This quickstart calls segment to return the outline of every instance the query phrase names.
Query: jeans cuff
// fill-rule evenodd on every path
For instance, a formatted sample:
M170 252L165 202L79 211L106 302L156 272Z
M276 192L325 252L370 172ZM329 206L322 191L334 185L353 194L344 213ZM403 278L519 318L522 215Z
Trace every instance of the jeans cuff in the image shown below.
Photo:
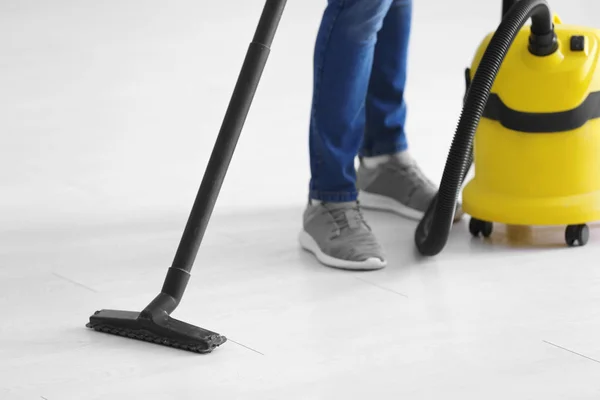
M356 201L358 197L358 191L342 192L328 192L316 190L310 190L309 197L314 200L325 202L352 202Z
M406 142L401 142L399 143L394 143L390 145L383 145L375 146L369 149L362 148L359 155L362 157L371 157L385 155L390 155L407 150L408 146Z

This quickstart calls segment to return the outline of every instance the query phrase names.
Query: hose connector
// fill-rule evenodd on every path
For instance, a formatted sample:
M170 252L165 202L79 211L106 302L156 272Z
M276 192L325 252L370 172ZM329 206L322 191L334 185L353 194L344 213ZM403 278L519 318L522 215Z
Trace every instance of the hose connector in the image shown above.
M538 33L534 32L533 27L531 33L529 37L529 44L528 49L531 54L542 57L550 55L557 51L558 47L558 41L557 36L554 30L554 26L552 24L552 29L544 33Z

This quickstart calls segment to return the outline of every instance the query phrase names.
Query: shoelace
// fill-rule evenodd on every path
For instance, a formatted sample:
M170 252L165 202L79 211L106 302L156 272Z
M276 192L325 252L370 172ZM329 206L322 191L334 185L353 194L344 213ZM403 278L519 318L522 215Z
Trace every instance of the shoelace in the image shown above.
M366 255L373 257L380 257L381 251L378 242L368 235L365 235L365 231L359 232L344 238L345 244L340 250L339 257L350 260L354 259L359 254L361 260ZM347 228L352 230L354 222L358 227L364 224L369 230L372 230L365 220L358 202L353 206L348 208L336 208L330 209L330 214L334 219L337 229L333 229L329 240L333 240L340 235L341 231Z
M358 202L351 207L341 208L330 207L326 204L324 204L324 209L323 213L331 215L335 223L335 228L332 232L333 235L338 235L345 229L351 229L355 226L360 226L363 224L370 229L370 227L365 220L359 205Z

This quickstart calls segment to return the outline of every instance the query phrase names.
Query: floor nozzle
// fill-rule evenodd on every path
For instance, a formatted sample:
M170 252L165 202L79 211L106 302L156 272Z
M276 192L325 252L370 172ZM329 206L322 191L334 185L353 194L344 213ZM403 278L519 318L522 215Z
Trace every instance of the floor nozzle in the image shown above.
M131 311L111 310L100 310L90 317L89 322L86 326L97 331L144 341L199 353L209 353L219 346L227 341L226 337L214 332L174 319L167 314L158 312L153 316L147 313L140 313Z

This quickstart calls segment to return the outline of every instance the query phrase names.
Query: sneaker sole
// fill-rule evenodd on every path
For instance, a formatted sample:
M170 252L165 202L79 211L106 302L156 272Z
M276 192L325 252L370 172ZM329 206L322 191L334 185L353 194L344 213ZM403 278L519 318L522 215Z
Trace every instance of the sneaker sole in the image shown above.
M327 266L339 269L358 271L378 270L386 267L387 262L376 258L370 258L364 261L352 261L335 258L324 253L320 248L316 242L306 231L302 231L299 236L299 242L303 249L311 253L316 257L318 261Z
M362 208L371 210L391 212L401 216L412 220L419 221L423 218L424 212L408 207L397 201L387 196L380 195L362 191L359 191L358 200ZM461 220L464 214L460 207L455 214L453 222L457 222Z

